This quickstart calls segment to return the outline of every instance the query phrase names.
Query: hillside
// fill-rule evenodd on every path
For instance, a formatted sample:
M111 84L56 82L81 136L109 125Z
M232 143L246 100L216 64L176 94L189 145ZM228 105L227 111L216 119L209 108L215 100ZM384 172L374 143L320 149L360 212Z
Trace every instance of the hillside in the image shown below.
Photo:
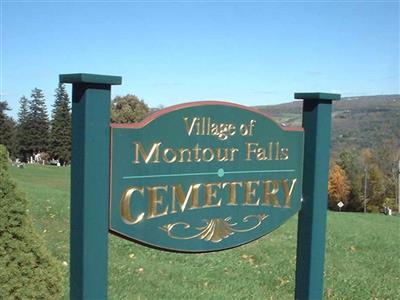
M397 150L400 146L400 95L381 95L379 96L346 97L339 101L334 102L333 117L332 144L333 152L340 152L340 149L349 147L356 148L378 148L382 145L390 141ZM257 107L261 110L267 112L271 115L279 122L289 126L301 126L301 119L302 101L296 101L288 103Z

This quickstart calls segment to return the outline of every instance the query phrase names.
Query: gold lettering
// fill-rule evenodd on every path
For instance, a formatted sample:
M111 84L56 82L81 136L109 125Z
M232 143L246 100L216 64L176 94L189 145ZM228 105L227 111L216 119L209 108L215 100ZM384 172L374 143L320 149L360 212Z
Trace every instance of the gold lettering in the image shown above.
M281 207L277 197L276 195L279 190L278 181L274 180L267 180L265 181L264 182L264 197L262 205L270 206L270 199L272 200L274 208L275 207ZM272 185L272 192L271 189L271 183Z
M157 186L147 187L149 194L149 208L148 219L163 216L168 214L168 206L165 207L164 211L159 213L158 210L158 205L162 205L163 203L164 198L162 195L158 195L158 190L165 191L165 193L168 189L168 185L163 185L165 186Z
M148 154L146 152L143 146L140 142L134 142L135 146L135 158L132 163L138 164L140 163L139 158L139 154L141 154L142 158L146 164L150 162L154 163L158 163L160 162L159 157L159 148L161 144L161 142L153 144Z
M260 181L246 181L245 184L245 197L243 205L250 206L255 206L259 205L259 203L260 199L258 198L255 203L251 201L253 201L252 197L255 196L256 190L252 188L252 184L253 185L259 186Z
M236 131L236 126L233 124L229 124L228 131L230 136L231 136L235 135Z
M229 185L229 199L227 205L231 206L235 206L238 205L237 202L237 191L236 187L238 186L242 187L242 182L225 182L224 184L223 182L222 188L225 188L225 186Z
M222 123L220 125L219 123L219 128L218 139L222 140L226 140L227 138L234 134L235 130L235 126L232 124L226 123L228 124ZM233 134L232 133L233 130Z
M235 148L231 148L229 149L231 153L231 156L230 161L234 161L235 159L235 153L239 151L239 149Z
M203 158L202 156L203 160L203 161L208 162L212 161L214 158L214 153L212 149L210 148L205 148L205 150L204 148L202 152ZM207 151L209 153L209 157L207 159L206 156Z
M222 185L221 183L207 183L209 184L205 184L205 203L204 207L217 207L221 206L222 199L220 198L216 204L213 204L213 198L214 200L217 196L217 190L213 190L213 187L216 187L220 189Z
M180 148L179 151L180 158L179 162L192 162L191 159L191 153L190 149L184 148ZM188 154L187 155L186 159L184 161L184 153Z
M175 213L177 212L176 205L176 200L177 198L180 206L181 213L185 210L190 198L191 198L191 207L188 209L192 209L199 208L199 189L202 184L193 184L192 186L191 184L186 195L184 195L181 185L176 185L172 186L172 208L171 213Z
M263 148L258 148L257 151L257 160L267 160L268 158L266 156L266 150Z
M132 215L130 206L132 195L135 191L136 192L140 193L143 197L144 191L143 187L139 188L140 187L129 187L124 193L121 199L120 206L120 212L122 220L127 224L130 225L136 224L142 221L144 217L144 213L141 213L138 217L134 218Z
M253 134L253 128L255 127L256 121L257 120L251 120L249 126L249 136L252 136Z
M280 153L280 160L287 160L289 157L289 149L287 148L281 148Z
M163 160L167 163L171 163L175 162L177 158L177 154L175 150L171 148L166 148L163 152ZM170 158L168 158L168 153L171 153L172 155L172 157Z
M288 179L283 179L282 182L283 189L285 200L285 208L290 208L291 206L291 195L293 191L295 183L296 183L297 179L297 178L293 179L292 178L292 182L290 188L288 186Z
M236 126L231 123L218 123L213 121L211 117L196 117L192 118L184 117L183 119L185 126L186 131L189 136L192 135L214 136L223 141L228 139L231 136L235 135L236 131Z
M280 150L279 142L277 142L275 143L276 149L276 151L275 160L279 160L279 148Z
M297 178L292 179L284 178L279 180L265 180L263 181L257 180L205 183L198 183L190 185L187 190L184 190L181 184L156 186L140 187L135 186L127 188L121 196L120 205L120 212L122 221L129 225L134 225L140 223L145 218L150 219L167 215L169 213L182 213L188 210L212 207L220 207L223 201L225 206L256 206L260 205L267 206L272 206L276 208L291 208L291 197L297 182ZM137 197L140 201L144 201L145 189L147 190L148 213L142 212L137 207ZM263 186L263 195L259 198L257 192L261 183ZM224 197L220 197L219 190L229 187L224 193ZM204 186L204 200L200 198L200 189ZM278 197L278 193L282 188L283 200ZM244 194L242 198L238 195L239 191ZM135 204L132 202L135 198Z
M247 161L251 160L250 155L252 153L256 154L256 149L251 147L254 147L252 146L257 147L258 145L258 143L245 143L246 145L246 150L247 148L246 154L247 152L246 157L246 161Z
M219 134L219 130L217 129L219 129L217 124L215 123L211 123L211 135L218 136Z
M273 151L273 148L272 150L273 144L271 141L269 144L268 150L269 152L268 156L268 160L272 160L272 159L273 153L272 155Z
M217 149L217 160L222 162L223 161L229 161L228 148L222 148L224 149L218 148ZM221 153L223 150L223 156Z
M185 125L185 127L188 135L189 137L192 133L194 127L196 123L196 122L198 119L197 117L193 118L193 121L192 119L190 126L189 123L188 119L189 118L185 117L183 118Z
M201 149L199 146L199 144L196 144L193 149L195 153L195 156L194 161L196 162L200 162L201 160L201 158L199 158L199 152Z

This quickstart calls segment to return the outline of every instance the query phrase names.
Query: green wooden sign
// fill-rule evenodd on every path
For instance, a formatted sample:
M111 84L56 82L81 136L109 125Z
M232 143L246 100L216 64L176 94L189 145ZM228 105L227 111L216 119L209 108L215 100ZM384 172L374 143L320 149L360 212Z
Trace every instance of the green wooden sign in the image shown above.
M70 299L106 299L108 282L108 231L151 246L173 251L198 252L220 250L241 245L272 231L300 209L301 194L303 201L298 216L295 299L305 300L322 299L323 291L326 216L332 101L341 99L339 94L319 93L295 93L295 99L303 99L303 129L282 128L268 117L258 111L237 105L219 102L207 102L187 104L161 111L140 124L124 126L112 125L110 137L110 114L111 86L121 84L122 77L82 73L60 75L60 82L72 83L72 141L71 198ZM303 132L304 136L304 162L303 157Z
M171 251L192 252L203 252L221 250L238 246L256 239L274 230L297 212L301 206L303 163L303 130L298 128L283 128L266 115L256 110L224 102L197 102L177 106L160 111L141 123L125 125L111 124L110 214L110 232L146 245Z

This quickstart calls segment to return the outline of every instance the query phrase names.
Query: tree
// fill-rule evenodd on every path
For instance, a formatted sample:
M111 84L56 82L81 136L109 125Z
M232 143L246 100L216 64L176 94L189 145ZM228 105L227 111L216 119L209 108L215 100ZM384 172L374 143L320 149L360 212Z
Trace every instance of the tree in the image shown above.
M398 165L398 161L400 160L400 148L396 146L399 141L395 142L394 138L386 140L384 144L380 145L377 149L374 149L374 158L373 163L378 167L381 172L383 176L384 195L383 198L395 199L396 197ZM392 208L395 206L391 206Z
M59 159L61 164L68 163L71 159L71 122L70 101L67 93L65 89L65 84L60 83L57 88L55 92L55 102L53 106L50 136L50 153L53 158Z
M141 100L135 95L128 94L128 95L122 97L118 96L113 99L111 106L111 122L116 123L130 123L139 122L143 120L149 112L149 107L145 104L143 100Z
M350 190L350 186L345 172L337 163L333 163L331 167L330 172L328 186L329 200L328 205L330 209L336 209L337 205L340 201L346 206L348 202L348 198Z
M27 213L27 200L17 192L15 183L12 181L8 172L7 151L3 145L0 145L0 254L0 299L60 299L62 288L62 278L60 268L60 264L53 258L45 247L42 239L34 232L31 219Z
M360 158L355 151L345 150L340 153L339 157L339 161L337 163L345 172L347 176L349 182L350 190L348 197L348 202L346 210L353 211L362 211L363 207L363 195L362 182L364 172Z
M385 197L385 187L384 174L377 165L373 165L369 168L368 177L368 186L367 193L368 197L367 208L370 211L375 212L379 212L381 208L383 208Z
M17 154L17 150L16 148L17 146L15 140L15 134L16 136L15 129L16 125L14 120L10 117L6 115L6 111L10 109L7 102L5 101L0 101L0 144L1 144L5 145L11 156L15 158Z
M27 138L29 134L29 116L28 99L24 96L22 96L20 100L20 108L18 114L17 136L18 152L19 156L23 161L27 160L29 155L28 152L29 148L27 140Z
M28 116L27 120L28 124L26 140L27 144L27 152L31 155L36 152L44 152L48 150L49 134L49 121L44 96L42 90L35 88L32 92L31 99L29 102L29 107Z

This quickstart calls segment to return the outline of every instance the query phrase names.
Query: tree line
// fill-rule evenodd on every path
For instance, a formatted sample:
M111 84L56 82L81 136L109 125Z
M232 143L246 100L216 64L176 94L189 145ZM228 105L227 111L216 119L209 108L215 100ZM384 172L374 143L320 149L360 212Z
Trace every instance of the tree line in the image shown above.
M49 157L60 161L61 165L69 162L71 158L71 110L69 97L63 84L59 84L55 91L55 99L52 112L52 119L49 118L44 95L42 90L38 88L34 88L29 99L24 96L21 97L19 103L20 104L17 121L6 115L6 111L10 109L6 101L0 101L0 123L2 130L0 133L0 143L6 146L11 158L26 161L35 154L42 153L46 161Z
M395 151L395 141L388 141L376 149L370 149L348 148L333 156L331 161L328 190L328 207L333 210L338 210L337 204L341 201L344 205L341 210L348 211L380 211L384 207L396 208L396 187L399 169L395 163L399 161L399 151ZM51 158L57 160L62 164L68 164L71 159L71 108L69 96L63 84L59 84L55 91L55 100L53 106L51 120L49 118L42 90L37 88L33 89L30 99L21 96L17 122L4 113L9 109L6 101L0 102L0 144L4 144L8 150L12 158L18 158L22 161L26 161L36 153L42 153L45 160ZM149 114L150 110L143 100L134 95L129 94L125 96L116 96L111 103L111 122L118 123L131 123L141 121Z
M16 121L5 113L10 109L6 101L0 101L0 144L5 145L12 159L17 159L23 162L27 162L36 154L41 153L41 160L46 161L52 160L57 161L62 165L70 164L71 158L71 104L69 96L66 90L65 85L60 83L55 91L54 100L51 117L49 118L44 95L42 90L38 88L34 88L29 99L24 96L20 98L19 105L18 118ZM139 122L149 113L149 109L147 105L135 95L128 94L128 95L115 97L111 103L111 122L118 123Z
M330 170L328 189L328 205L331 210L339 210L337 203L342 202L344 205L341 210L347 211L366 212L382 212L385 207L398 210L398 203L396 199L398 196L399 164L400 150L395 151L394 141L387 141L387 143L383 144L378 149L367 148L361 149L347 149L342 151L336 159L332 159Z

